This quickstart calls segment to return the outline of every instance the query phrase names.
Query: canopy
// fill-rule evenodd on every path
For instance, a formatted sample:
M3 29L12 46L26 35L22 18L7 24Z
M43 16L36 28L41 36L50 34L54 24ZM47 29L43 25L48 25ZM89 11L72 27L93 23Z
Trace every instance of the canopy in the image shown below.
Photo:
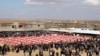
M52 31L56 31L67 32L78 33L91 34L100 35L100 31L87 29L81 28L51 28L47 30Z

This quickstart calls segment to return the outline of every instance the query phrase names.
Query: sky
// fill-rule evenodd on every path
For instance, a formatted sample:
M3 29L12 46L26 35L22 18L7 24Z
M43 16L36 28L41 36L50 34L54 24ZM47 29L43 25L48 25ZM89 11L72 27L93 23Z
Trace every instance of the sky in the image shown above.
M20 19L87 19L100 20L100 0L0 0L0 18L9 19L17 19L15 18Z

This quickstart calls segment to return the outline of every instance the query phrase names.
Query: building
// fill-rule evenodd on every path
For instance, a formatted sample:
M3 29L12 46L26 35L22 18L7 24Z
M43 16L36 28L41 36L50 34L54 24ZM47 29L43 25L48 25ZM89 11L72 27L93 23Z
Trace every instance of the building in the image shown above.
M31 21L27 20L14 20L10 21L12 20L8 20L4 21L6 20L2 21L1 19L0 24L0 31L23 31L36 30L44 30L50 28L73 28L71 27L80 28L92 28L96 30L99 30L100 29L100 25L99 21L95 21L97 22L93 21L74 21L70 20L72 21L66 20L35 20Z

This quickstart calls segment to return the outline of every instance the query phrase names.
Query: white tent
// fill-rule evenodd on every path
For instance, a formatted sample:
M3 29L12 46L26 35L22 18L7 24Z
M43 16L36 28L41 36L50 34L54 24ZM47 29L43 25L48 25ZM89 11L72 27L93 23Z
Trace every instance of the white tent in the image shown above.
M57 31L66 32L79 33L89 34L93 34L100 35L100 31L92 30L84 28L51 28L47 30L52 31Z

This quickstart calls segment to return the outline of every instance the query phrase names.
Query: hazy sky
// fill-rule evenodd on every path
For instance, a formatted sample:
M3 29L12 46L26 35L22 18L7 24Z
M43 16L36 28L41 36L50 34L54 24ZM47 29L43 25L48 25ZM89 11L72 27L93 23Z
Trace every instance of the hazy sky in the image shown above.
M100 17L100 0L0 0L0 18L28 18L33 19L31 18L46 19L98 19L99 21Z

